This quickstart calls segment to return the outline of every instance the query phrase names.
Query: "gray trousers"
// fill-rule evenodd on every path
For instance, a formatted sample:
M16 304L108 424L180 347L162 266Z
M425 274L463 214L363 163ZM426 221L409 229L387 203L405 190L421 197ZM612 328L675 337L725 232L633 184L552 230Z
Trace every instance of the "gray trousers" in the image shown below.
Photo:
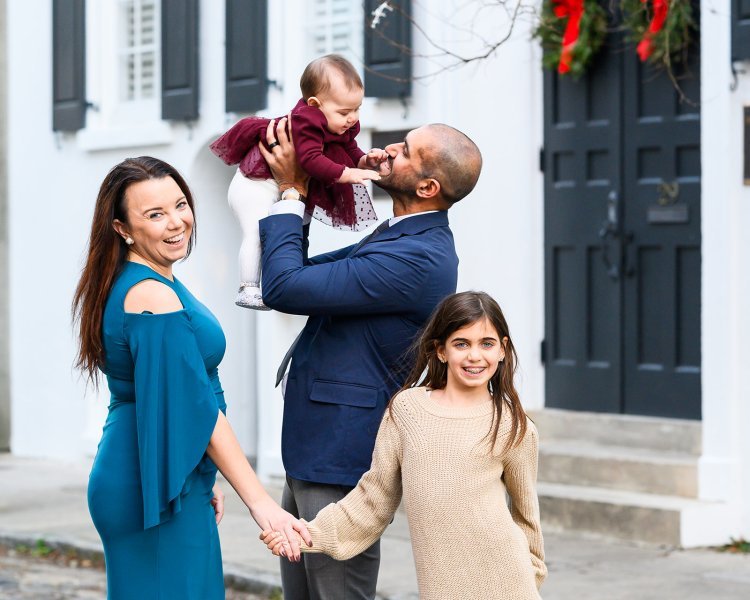
M284 600L374 600L380 560L380 542L378 541L359 555L346 561L337 561L322 553L303 554L301 563L290 563L286 558L281 558L281 575ZM313 483L294 479L287 475L281 503L282 507L295 516L309 521L313 519L321 509L331 503L341 500L352 488L345 486Z

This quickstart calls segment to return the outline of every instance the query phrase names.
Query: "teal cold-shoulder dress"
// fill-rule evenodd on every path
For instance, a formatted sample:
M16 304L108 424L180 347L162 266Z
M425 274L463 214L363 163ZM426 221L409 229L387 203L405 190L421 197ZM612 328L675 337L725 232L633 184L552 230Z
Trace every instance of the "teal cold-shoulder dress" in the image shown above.
M225 337L216 317L177 280L170 281L144 265L128 261L115 281L104 311L102 330L105 359L104 370L111 395L109 411L89 480L88 499L90 513L104 546L109 600L209 600L225 598L218 529L210 502L217 469L205 453L220 412L226 409L217 369L225 350ZM137 314L124 312L124 297L135 284L150 278L167 284L178 295L184 310L163 314Z

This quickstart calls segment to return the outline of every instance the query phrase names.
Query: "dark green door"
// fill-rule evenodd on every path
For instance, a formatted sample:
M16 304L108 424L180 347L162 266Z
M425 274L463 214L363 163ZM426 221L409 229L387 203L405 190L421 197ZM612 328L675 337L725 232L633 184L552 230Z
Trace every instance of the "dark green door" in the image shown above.
M545 349L547 406L571 409L700 419L700 153L699 66L694 58L688 76L679 83L688 101L682 100L668 76L640 63L634 50L613 33L588 74L577 82L550 72L545 73L545 141L543 161L545 184Z

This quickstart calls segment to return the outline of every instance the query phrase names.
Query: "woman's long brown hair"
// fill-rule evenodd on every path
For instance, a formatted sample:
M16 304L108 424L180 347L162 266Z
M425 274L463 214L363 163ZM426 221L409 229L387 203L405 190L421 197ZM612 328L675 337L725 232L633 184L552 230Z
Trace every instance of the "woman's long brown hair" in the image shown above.
M508 338L504 345L505 357L488 383L488 389L493 399L494 417L491 432L491 449L496 444L502 413L506 409L511 413L511 430L503 450L508 450L522 441L527 429L526 416L513 381L518 361L516 352L510 337L509 329L502 311L496 301L484 292L469 291L450 295L436 307L409 354L415 358L414 365L400 391L417 386L425 386L431 389L444 389L447 384L448 366L440 361L437 354L439 348L444 347L448 339L454 332L486 318L498 334L501 340Z
M72 314L74 326L78 326L78 353L74 364L95 387L98 382L98 369L104 368L104 351L102 339L102 321L106 302L114 281L125 263L129 248L113 228L113 221L117 219L127 224L126 193L130 185L143 181L171 177L181 189L191 209L195 213L192 195L184 179L172 166L156 158L144 156L136 158L128 158L111 169L100 186L95 206L85 264L72 301ZM190 253L195 241L195 221L188 244L186 258Z

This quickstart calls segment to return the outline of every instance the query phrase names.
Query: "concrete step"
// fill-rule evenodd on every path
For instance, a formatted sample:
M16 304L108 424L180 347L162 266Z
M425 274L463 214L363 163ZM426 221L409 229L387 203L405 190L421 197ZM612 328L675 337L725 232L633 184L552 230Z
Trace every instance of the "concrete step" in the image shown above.
M542 410L528 412L539 430L541 442L553 440L572 440L592 443L645 449L659 452L663 451L698 456L701 451L701 422L694 421L615 414L595 413L546 408Z
M657 452L653 450L630 447L594 444L583 441L556 440L546 441L542 437L539 456L539 481L549 483L588 486L679 497L696 498L698 493L697 458L689 454L670 452Z
M578 486L547 483L538 483L538 490L543 528L579 531L627 540L674 546L685 545L685 533L682 529L685 514L690 513L692 517L702 512L714 514L718 505L710 503L672 496L621 491L587 486Z

